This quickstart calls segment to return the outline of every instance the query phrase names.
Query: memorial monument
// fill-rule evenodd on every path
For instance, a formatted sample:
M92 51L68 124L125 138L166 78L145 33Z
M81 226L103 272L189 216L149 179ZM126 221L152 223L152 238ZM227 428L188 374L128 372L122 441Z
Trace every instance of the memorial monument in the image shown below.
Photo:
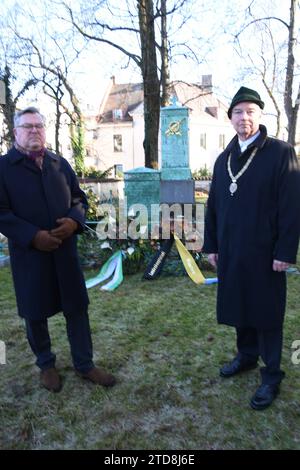
M161 109L161 169L157 170L141 167L130 170L124 173L125 187L125 195L127 198L127 207L129 212L132 205L137 204L142 204L147 207L148 212L150 218L152 209L152 219L149 218L149 226L154 225L159 223L159 212L153 209L156 204L157 208L161 204L194 204L194 185L189 164L189 123L188 108L178 105L174 96L170 105Z
M178 203L194 203L194 185L189 164L189 112L188 108L178 105L174 96L170 106L165 107L161 109L161 141L162 145L161 178L160 202L169 204Z

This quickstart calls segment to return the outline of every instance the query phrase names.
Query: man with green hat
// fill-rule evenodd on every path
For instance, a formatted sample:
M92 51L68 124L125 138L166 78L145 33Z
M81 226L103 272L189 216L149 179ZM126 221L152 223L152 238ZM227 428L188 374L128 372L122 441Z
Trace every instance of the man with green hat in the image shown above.
M254 90L245 87L241 87L233 98L227 114L230 120L232 116L232 111L234 107L238 104L243 102L254 103L258 105L261 109L264 109L264 103L261 99L259 94Z
M280 383L284 376L280 366L283 335L283 327L286 299L286 268L296 262L300 230L300 174L296 156L293 147L287 143L268 136L266 127L260 124L264 103L256 91L242 86L233 98L227 113L237 134L218 158L215 164L212 183L207 206L203 251L208 254L208 259L218 271L217 322L235 327L237 338L237 353L234 359L220 369L220 377L227 378L257 367L259 356L265 365L261 369L261 383L250 400L250 405L253 409L260 410L269 407L278 394Z

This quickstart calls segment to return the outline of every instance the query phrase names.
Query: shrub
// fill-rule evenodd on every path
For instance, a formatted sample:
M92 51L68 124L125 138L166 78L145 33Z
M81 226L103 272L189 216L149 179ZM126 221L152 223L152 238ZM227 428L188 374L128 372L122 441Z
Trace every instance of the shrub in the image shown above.
M209 180L212 178L212 174L208 169L205 163L205 166L204 167L199 169L200 170L195 170L192 174L193 179L196 180Z
M100 211L99 206L100 202L99 198L92 189L91 187L87 187L85 190L86 195L88 200L88 208L86 217L88 221L89 220L93 221L98 220L100 215Z
M96 178L100 180L104 180L110 177L111 176L111 172L114 170L114 166L112 166L107 169L103 171L99 170L98 170L94 167L85 167L81 170L77 170L77 176L79 177L92 178Z

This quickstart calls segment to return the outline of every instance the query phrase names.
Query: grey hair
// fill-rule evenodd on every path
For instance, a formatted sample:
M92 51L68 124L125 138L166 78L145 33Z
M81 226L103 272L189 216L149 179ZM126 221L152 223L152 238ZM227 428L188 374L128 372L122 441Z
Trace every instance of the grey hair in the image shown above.
M14 118L14 126L15 128L18 126L21 116L23 116L25 114L37 114L41 117L44 124L45 124L45 118L40 112L38 108L31 106L32 107L28 107L15 113Z

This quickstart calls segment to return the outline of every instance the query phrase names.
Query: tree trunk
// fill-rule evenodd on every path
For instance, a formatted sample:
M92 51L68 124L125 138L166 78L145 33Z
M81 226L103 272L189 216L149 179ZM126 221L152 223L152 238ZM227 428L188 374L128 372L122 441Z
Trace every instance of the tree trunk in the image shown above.
M60 120L61 116L60 109L60 104L58 100L56 100L56 110L55 129L55 152L56 154L60 154L59 136L60 128Z
M295 64L294 49L297 39L297 35L295 29L295 16L297 5L297 0L291 0L290 5L290 18L289 27L288 48L288 52L287 67L285 84L284 103L286 113L288 122L288 141L291 145L295 146L296 140L296 135L297 119L299 107L299 91L294 107L293 104L293 92L294 70Z
M161 106L168 106L170 96L169 95L170 80L169 61L168 47L167 24L167 17L166 4L166 0L161 0L161 83L162 89Z
M11 77L11 73L9 67L5 65L4 75L3 73L2 79L4 83L5 88L6 102L5 104L1 105L4 117L4 121L7 127L7 132L5 133L4 140L8 148L11 147L14 141L14 135L13 131L14 125L14 116L16 108L16 104L12 96L11 85L10 81Z
M160 110L160 85L157 72L157 64L155 40L154 18L153 9L153 0L138 0L138 6L142 57L141 66L144 89L144 112L145 134L144 142L145 160L145 166L156 169L158 166L158 138Z

